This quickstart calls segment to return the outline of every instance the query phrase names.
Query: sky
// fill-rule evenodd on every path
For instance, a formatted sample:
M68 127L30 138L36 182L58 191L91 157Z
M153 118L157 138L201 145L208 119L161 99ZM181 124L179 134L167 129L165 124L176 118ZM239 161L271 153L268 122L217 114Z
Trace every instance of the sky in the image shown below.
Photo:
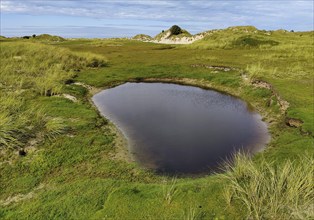
M313 17L314 5L313 0L305 0L301 1L295 0L274 0L270 1L254 0L230 0L226 1L222 0L159 0L46 0L0 0L1 10L1 21L0 34L8 37L29 35L46 33L71 38L77 38L81 37L88 38L131 37L137 34L147 34L153 36L175 24L188 31L193 34L208 30L226 28L231 26L248 25L253 25L259 29L270 30L282 29L300 31L309 31L314 29L313 24Z

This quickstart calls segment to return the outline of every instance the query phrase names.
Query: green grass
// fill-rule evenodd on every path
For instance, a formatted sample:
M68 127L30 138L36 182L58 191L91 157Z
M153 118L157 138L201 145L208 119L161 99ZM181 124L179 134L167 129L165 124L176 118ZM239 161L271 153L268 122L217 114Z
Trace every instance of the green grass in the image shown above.
M242 219L248 216L255 218L272 219L272 214L284 219L292 204L294 209L290 214L297 219L314 215L307 211L305 191L300 192L294 189L295 198L301 198L298 206L284 192L280 193L280 180L294 177L296 185L312 172L306 162L313 163L313 65L313 32L273 32L269 35L252 27L235 27L216 32L190 45L163 45L123 39L83 39L41 43L35 40L1 39L0 108L0 219L7 219L162 219ZM94 87L92 92L128 81L137 81L146 79L165 80L220 90L242 98L258 111L269 124L272 139L266 149L249 160L245 157L226 173L228 181L219 174L197 178L160 176L142 168L121 156L121 137L107 120L101 117L90 101L92 93L82 86L68 83L81 82ZM242 196L236 187L249 187L259 184L261 195L276 196L275 203L283 206L275 210L257 205L264 201ZM276 99L269 90L255 87L243 79L243 74L252 79L260 79L272 84L274 91L291 104L285 115L280 110ZM301 128L290 128L285 123L285 116L300 119L304 122ZM238 39L245 39L249 35L253 40L253 46L244 46L233 43ZM225 66L235 68L229 71L210 69L205 66ZM17 154L18 148L25 148L27 155L23 157ZM63 98L62 93L76 97L76 102ZM238 171L247 173L243 183ZM264 44L263 41L276 41L279 45ZM226 194L233 197L238 199L225 199ZM243 207L242 200L250 201Z
M0 98L1 102L0 113L1 120L0 127L0 142L10 148L17 148L22 146L28 138L29 134L45 127L48 133L54 134L60 133L60 129L56 129L58 119L46 119L43 110L44 106L35 104L31 106L27 106L28 101L34 99L36 95L49 96L62 93L65 87L65 82L72 78L76 75L75 71L79 71L84 68L105 66L107 61L102 57L96 55L86 54L74 54L68 50L40 44L36 43L25 43L17 42L11 43L5 42L1 42L1 49L0 53L2 65L1 64ZM59 120L59 127L63 124Z
M239 38L235 40L232 44L236 47L260 47L265 45L272 46L280 44L276 41L272 40L266 40L262 38L253 37L249 35L247 36L239 37Z
M314 162L313 155L309 155L295 161L288 160L281 164L278 164L274 161L267 161L262 158L259 163L255 163L247 157L242 155L236 155L235 162L230 164L227 173L221 176L231 186L227 186L224 194L227 201L230 205L238 202L246 208L247 213L245 218L262 219L310 219L314 216L313 201L314 197L313 188L313 176L314 170L313 166Z

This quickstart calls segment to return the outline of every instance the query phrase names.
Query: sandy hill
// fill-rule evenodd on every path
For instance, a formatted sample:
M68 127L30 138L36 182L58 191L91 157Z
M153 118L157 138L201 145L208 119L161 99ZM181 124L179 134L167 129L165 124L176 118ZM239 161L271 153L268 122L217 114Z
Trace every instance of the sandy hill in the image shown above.
M141 35L137 35L132 39L148 42L167 44L191 44L195 47L203 47L207 48L214 47L228 48L243 47L250 47L273 46L280 44L279 40L285 38L291 35L298 36L302 36L314 33L310 32L297 32L284 30L282 29L273 31L259 30L253 26L237 26L229 27L225 29L217 29L205 31L194 35L190 34L187 30L181 29L179 26L175 25L170 28L158 34L153 38L147 35L139 34Z

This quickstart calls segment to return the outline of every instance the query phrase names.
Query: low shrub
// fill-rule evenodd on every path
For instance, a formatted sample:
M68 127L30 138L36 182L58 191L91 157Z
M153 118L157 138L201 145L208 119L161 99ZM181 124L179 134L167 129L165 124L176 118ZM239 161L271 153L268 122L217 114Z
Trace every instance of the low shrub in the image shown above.
M177 25L173 25L170 29L171 36L172 35L178 35L182 33L182 29Z

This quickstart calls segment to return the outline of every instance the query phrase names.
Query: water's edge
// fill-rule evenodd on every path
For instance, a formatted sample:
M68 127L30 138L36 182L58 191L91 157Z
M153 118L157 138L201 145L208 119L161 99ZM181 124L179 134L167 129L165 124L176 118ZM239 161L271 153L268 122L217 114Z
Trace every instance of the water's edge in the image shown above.
M216 89L209 88L204 86L200 87L201 86L192 85L188 83L185 83L169 82L167 78L165 82L160 80L154 81L150 80L148 81L150 83L158 83L167 84L182 85L190 87L203 89L208 90L212 90L216 92L221 93L225 95L231 96L234 98L239 100L247 105L248 109L248 111L252 112L253 111L254 113L259 115L256 110L253 110L251 105L239 97L226 92L222 92ZM101 116L107 119L112 122L117 129L118 129L120 134L117 135L122 135L126 141L126 144L125 149L127 149L132 160L130 161L134 162L135 160L133 156L132 155L130 147L131 147L130 140L128 136L119 125L112 120L106 113L100 111L96 105L94 101L93 97L99 93L95 93L97 94L94 94L91 100L92 103L95 108ZM126 83L128 82L123 82L109 87L109 89ZM135 81L135 83L148 83L147 82L147 81ZM263 149L259 149L263 150L269 142L270 138L270 135L268 131L269 137L269 139ZM265 123L268 129L268 125L265 121L262 123ZM133 81L130 81L130 83L134 83ZM106 88L105 90L101 90L103 91L107 90Z

